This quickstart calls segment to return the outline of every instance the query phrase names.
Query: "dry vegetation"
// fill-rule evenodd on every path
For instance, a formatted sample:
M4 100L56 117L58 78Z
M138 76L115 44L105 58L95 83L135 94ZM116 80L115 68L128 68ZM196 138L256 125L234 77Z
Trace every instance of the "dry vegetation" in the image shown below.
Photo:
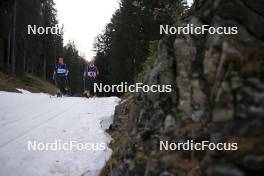
M27 75L22 78L18 79L0 72L0 91L16 92L20 92L16 89L18 88L27 90L31 92L36 93L42 92L44 93L55 94L55 91L56 89L54 85L46 81L40 79L32 75L27 74Z

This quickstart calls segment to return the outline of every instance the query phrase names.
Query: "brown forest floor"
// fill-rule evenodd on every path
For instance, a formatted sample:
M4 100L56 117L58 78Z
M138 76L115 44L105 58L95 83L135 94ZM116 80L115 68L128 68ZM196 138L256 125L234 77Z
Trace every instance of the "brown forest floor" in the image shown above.
M17 88L22 89L24 89L34 93L40 93L40 92L44 93L55 94L56 89L54 85L35 76L28 74L27 74L22 78L16 78L9 75L3 74L5 73L0 72L0 91L16 92L20 92L17 89Z

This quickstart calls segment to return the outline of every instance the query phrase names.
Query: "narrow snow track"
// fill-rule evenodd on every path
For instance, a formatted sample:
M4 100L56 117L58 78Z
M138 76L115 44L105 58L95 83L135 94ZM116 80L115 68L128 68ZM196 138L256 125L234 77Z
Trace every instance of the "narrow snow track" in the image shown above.
M28 142L49 143L53 143L57 141L69 144L72 140L82 144L98 144L102 143L106 145L110 142L110 136L104 132L105 124L110 125L115 106L119 102L118 98L98 98L94 99L74 98L67 97L63 98L52 98L48 95L42 94L35 94L24 92L23 94L0 92L0 175L11 176L77 176L86 173L86 176L97 176L111 154L111 150L108 148L97 150L60 150L28 151Z
M50 122L50 121L59 117L62 117L68 112L75 107L82 104L79 104L75 105L70 105L69 107L64 107L63 109L65 108L65 112L64 110L60 109L55 110L50 112L42 113L42 115L30 117L31 118L25 118L24 122L22 117L19 120L15 121L17 123L10 123L12 124L6 126L0 130L0 134L5 134L4 137L1 137L0 142L0 149L6 145L25 135L29 132L33 131L35 129L40 127L45 124ZM23 121L19 123L18 124L19 121ZM10 136L14 136L13 138ZM8 134L10 135L5 135Z

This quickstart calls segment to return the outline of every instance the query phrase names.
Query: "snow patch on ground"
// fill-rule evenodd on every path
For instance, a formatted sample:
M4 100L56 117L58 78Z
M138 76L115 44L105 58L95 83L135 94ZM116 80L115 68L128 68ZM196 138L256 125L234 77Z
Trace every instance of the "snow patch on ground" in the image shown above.
M60 139L61 143L72 141L76 141L80 143L103 143L110 144L111 138L105 131L113 121L114 107L118 104L119 99L115 97L107 98L98 98L92 99L65 97L66 98L55 98L45 94L36 94L21 90L22 94L16 93L0 92L0 175L9 176L74 176L85 175L94 176L99 175L100 171L108 160L112 152L108 147L102 151L95 150L85 151L28 151L27 147L28 141L37 141L43 143L50 143Z
M32 93L28 91L23 89L16 88L17 90L23 94L30 94Z

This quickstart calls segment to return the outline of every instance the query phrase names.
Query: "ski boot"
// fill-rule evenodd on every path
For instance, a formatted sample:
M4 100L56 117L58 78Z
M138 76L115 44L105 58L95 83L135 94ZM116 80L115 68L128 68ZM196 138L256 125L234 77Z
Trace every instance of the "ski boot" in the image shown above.
M62 93L61 93L60 89L57 89L57 97L62 97Z
M84 91L84 95L86 98L90 98L90 92L88 91Z

